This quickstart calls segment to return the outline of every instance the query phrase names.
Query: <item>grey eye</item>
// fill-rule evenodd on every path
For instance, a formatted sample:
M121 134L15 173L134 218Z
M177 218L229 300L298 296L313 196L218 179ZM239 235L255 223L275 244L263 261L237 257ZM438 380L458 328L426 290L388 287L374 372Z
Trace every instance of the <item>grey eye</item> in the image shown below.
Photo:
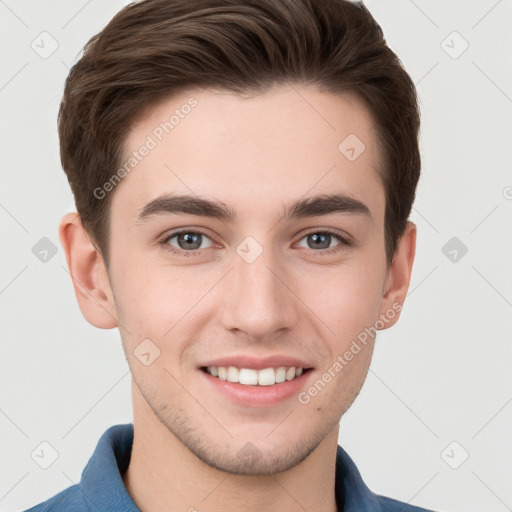
M331 248L331 242L335 239L339 239L338 237L332 234L325 232L314 232L316 233L311 233L305 236L301 241L306 239L308 244L306 248L313 249L327 249ZM303 245L300 246L304 247Z
M176 239L178 244L177 248L181 250L187 251L192 251L207 248L201 246L205 239L210 240L207 236L201 233L192 231L182 231L172 235L167 239L167 243L173 247L177 247L171 243L171 240Z

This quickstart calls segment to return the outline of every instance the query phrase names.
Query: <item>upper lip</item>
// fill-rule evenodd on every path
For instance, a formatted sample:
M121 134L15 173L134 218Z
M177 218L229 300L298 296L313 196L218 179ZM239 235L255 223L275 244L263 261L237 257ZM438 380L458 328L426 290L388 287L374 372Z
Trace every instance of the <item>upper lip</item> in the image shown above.
M285 355L275 355L264 357L257 357L246 355L234 355L225 357L213 359L201 365L201 367L213 366L218 367L226 367L231 366L239 368L246 368L259 370L272 367L273 368L282 367L309 368L313 367L310 363L302 359L297 358Z

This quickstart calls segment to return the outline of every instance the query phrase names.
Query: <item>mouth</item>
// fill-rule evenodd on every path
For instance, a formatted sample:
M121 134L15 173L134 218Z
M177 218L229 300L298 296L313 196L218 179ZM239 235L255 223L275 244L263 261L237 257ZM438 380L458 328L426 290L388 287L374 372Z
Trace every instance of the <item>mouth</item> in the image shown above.
M206 366L199 368L204 372L217 379L246 386L253 386L262 387L279 385L297 379L313 369L309 367L297 367L293 366L287 367L283 366L277 367L269 367L261 369L249 368L241 368L234 366Z
M270 354L264 357L247 354L230 354L230 355L204 361L197 367L201 382L212 392L212 400L227 400L239 406L252 408L271 407L284 403L300 393L301 389L305 388L313 377L315 373L312 361L286 354Z

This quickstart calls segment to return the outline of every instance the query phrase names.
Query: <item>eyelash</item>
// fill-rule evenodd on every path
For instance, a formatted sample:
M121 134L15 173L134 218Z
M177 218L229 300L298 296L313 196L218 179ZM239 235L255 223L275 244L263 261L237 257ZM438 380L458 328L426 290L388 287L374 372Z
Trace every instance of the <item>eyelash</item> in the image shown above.
M352 242L340 235L338 232L328 228L311 231L303 235L299 241L312 234L328 234L337 238L340 243L332 248L316 250L312 249L314 255L325 255L334 253L352 245ZM177 255L200 256L205 249L201 249L189 251L178 249L169 245L169 241L176 236L184 233L191 234L198 234L211 239L210 237L201 231L193 230L181 230L167 235L158 242L167 250L173 254Z

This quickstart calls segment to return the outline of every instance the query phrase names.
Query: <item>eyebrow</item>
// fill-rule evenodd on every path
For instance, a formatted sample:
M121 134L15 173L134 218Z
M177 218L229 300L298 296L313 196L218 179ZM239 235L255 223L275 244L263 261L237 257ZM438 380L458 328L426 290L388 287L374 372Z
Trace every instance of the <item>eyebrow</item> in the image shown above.
M137 218L137 223L156 215L167 214L186 214L209 217L232 223L236 220L236 211L221 201L205 199L199 196L170 194L165 194L152 200L143 207ZM370 210L363 202L349 196L341 194L323 194L298 200L290 204L284 206L284 212L282 216L283 220L290 220L336 213L343 213L360 215L372 218Z

